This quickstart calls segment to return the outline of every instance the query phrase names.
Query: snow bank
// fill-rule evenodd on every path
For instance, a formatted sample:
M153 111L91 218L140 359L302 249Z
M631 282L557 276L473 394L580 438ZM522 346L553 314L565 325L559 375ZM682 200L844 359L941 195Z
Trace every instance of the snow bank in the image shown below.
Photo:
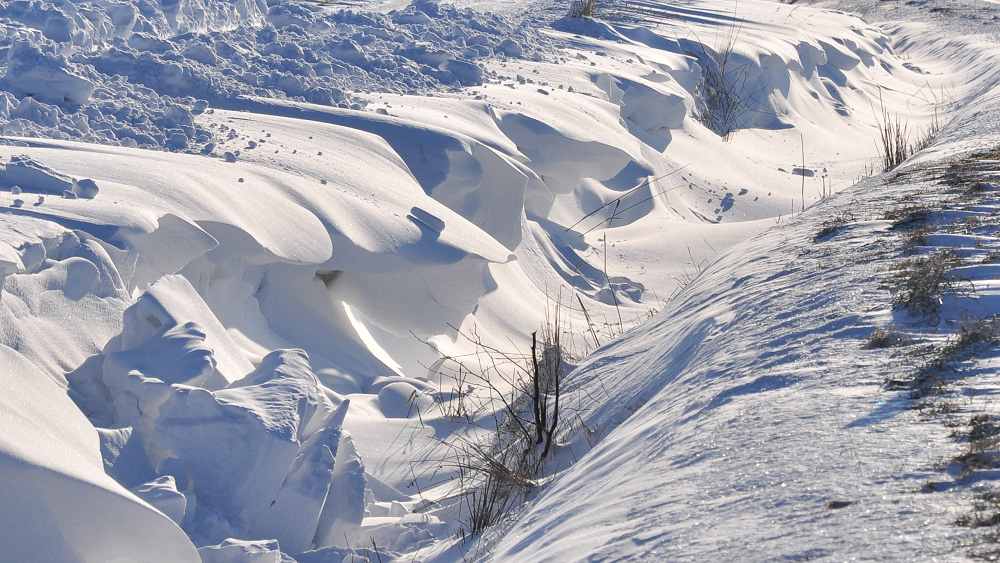
M74 401L101 431L102 468L186 531L198 545L218 545L229 538L278 541L287 554L356 542L366 505L364 464L341 424L349 402L323 385L303 351L271 351L297 344L318 352L319 373L331 387L343 388L338 376L358 388L389 372L361 339L343 304L347 300L381 326L436 334L464 318L486 290L486 264L510 259L507 248L426 194L381 138L330 126L331 139L348 141L331 149L321 168L326 184L276 172L252 163L231 164L201 157L110 148L98 152L70 150L80 145L54 142L32 147L9 147L4 179L11 191L5 198L45 193L30 214L5 214L4 244L12 249L2 302L12 320L5 335L26 356L50 369L53 381L69 380ZM91 200L55 197L51 193L83 183L73 177L97 178L101 192ZM44 345L47 336L70 330L77 340L58 350ZM379 173L359 178L348 165L360 160L375 164ZM81 318L81 309L92 315L86 328L58 322L62 313ZM386 296L408 302L410 309L385 306ZM175 171L186 160L189 183ZM108 154L125 166L106 169ZM33 326L57 327L33 333L21 330ZM24 316L18 298L35 312ZM397 414L387 392L386 410Z
M6 64L6 68L1 87L20 99L28 98L52 104L84 104L88 102L96 86L92 82L72 72L64 58L46 55L37 46L27 42L16 42L9 49ZM22 117L16 113L15 117Z
M995 177L995 161L966 170L956 156L997 144L995 86L958 112L956 123L973 118L984 127L972 136L945 131L933 147L892 172L870 178L726 252L704 270L656 317L589 357L565 379L570 391L561 398L579 417L579 425L563 431L565 454L573 459L502 537L487 560L567 561L664 559L673 561L738 560L759 561L863 557L896 560L954 557L965 532L955 525L955 506L967 507L969 477L930 486L946 469L941 462L962 449L951 429L931 421L909 392L886 382L900 375L899 354L869 345L873 332L887 326L916 326L922 337L955 330L970 315L992 315L992 264L957 268L951 275L976 289L942 297L940 315L912 317L886 293L886 282L906 257L945 248L965 253L989 240L951 226L927 237L914 252L898 224L883 216L890 209L910 209L919 196L954 207L949 212L927 211L930 223L963 225L970 215L990 211L995 200L965 202L939 190L952 184L936 175L939 166L965 170L976 180ZM979 395L963 380L962 396ZM968 184L969 189L992 189L993 184ZM830 231L834 217L848 220Z

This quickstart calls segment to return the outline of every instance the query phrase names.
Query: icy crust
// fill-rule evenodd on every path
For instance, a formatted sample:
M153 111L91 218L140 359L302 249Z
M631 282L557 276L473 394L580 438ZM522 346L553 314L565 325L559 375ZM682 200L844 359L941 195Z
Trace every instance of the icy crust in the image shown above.
M518 27L502 17L421 1L389 14L334 11L307 3L241 0L233 3L185 0L181 2L136 4L124 2L11 2L0 8L0 118L4 118L3 134L80 140L110 144L209 153L219 134L201 129L191 118L209 107L245 95L300 99L314 103L360 109L366 103L352 93L362 91L414 93L482 84L487 76L478 61L494 57L540 57L539 46L546 42L532 27Z

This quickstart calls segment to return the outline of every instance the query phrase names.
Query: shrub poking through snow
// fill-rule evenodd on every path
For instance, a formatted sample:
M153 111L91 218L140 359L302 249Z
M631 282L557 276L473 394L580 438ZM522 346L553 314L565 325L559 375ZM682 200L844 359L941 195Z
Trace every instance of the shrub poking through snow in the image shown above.
M942 350L942 356L954 361L963 359L985 345L995 343L1000 337L1000 320L996 317L981 319L964 319L959 324L959 328L956 338L948 343Z
M995 416L983 412L971 416L964 430L953 433L954 439L968 443L963 453L955 457L951 462L957 465L962 477L968 477L978 470L992 470L996 468L1000 459L997 454L997 447L1000 442L1000 426ZM960 526L985 529L984 535L978 539L982 543L995 543L1000 541L1000 490L995 487L988 487L974 495L971 510L957 519L956 524ZM988 560L996 560L998 555L995 551L988 553L974 553Z
M750 104L755 94L747 92L750 67L746 62L740 63L735 55L734 50L740 30L740 25L734 23L730 28L724 42L716 52L706 48L704 56L698 58L703 67L697 120L719 135L725 141L729 141L750 109Z
M971 415L965 430L954 432L952 436L957 440L966 442L970 452L983 452L996 448L1000 442L1000 423L995 416L984 413Z
M935 352L935 356L919 368L911 386L911 396L916 399L935 394L940 394L945 388L947 376L959 368L961 364L981 354L987 346L1000 342L1000 318L994 316L989 318L979 319L965 319L960 322L956 336Z
M1000 522L1000 490L990 488L982 492L976 494L973 499L973 507L969 514L960 516L956 521L957 525L978 528L989 527L993 529L988 532L988 539L994 542L1000 541L1000 529L996 529ZM996 560L995 553L992 557L984 557L988 560Z
M558 337L559 329L557 321L555 329L547 332L539 350L537 333L533 333L530 364L519 366L522 378L512 381L512 389L509 395L502 393L499 388L488 382L503 404L503 410L493 418L497 428L490 442L483 444L463 440L459 445L460 472L471 485L464 494L468 517L469 533L475 536L501 521L533 488L543 462L553 451L554 439L559 420L559 404L563 354Z
M593 18L597 16L598 8L598 4L597 0L572 0L570 8L570 16L576 18Z
M814 242L820 242L826 239L832 235L842 227L843 227L855 220L854 216L848 213L844 214L838 215L829 221L825 222L823 227L814 238Z
M902 164L910 155L908 141L908 128L907 123L897 116L890 116L888 110L883 107L881 108L882 114L877 124L884 172L890 171Z
M926 129L918 134L917 139L910 145L910 155L915 154L929 147L940 130L941 126L936 110L933 119Z
M523 453L521 435L501 425L491 442L484 443L468 439L458 439L452 444L455 455L455 465L459 478L461 505L458 509L463 512L468 535L476 536L504 520L534 486L535 469L530 458Z
M467 385L467 379L470 374L460 365L456 375L452 379L451 389L447 393L443 391L439 392L433 398L438 405L443 416L454 422L462 421L472 423L475 412L470 397L473 390L472 385Z
M898 208L892 208L885 212L883 217L894 222L889 229L896 230L909 229L926 225L930 221L931 215L930 208L926 205L920 205Z
M882 349L903 346L909 344L909 337L895 326L890 326L886 328L879 328L870 335L865 346L866 349Z
M454 497L458 499L459 519L464 522L463 534L476 536L504 520L510 512L520 504L534 487L546 461L556 452L556 434L560 421L560 398L565 356L560 339L559 308L557 304L556 319L541 335L533 332L530 355L507 352L485 345L475 333L462 335L477 348L473 357L479 369L467 365L468 359L448 358L455 366L453 375L464 383L468 377L477 377L490 391L491 399L499 405L499 409L485 409L493 414L486 421L478 438L457 435L450 443L450 459L440 460L439 466L451 467L458 476ZM475 420L474 414L464 405L465 418ZM441 363L437 369L442 376L449 375L443 372L447 363Z
M940 125L936 113L933 120L926 130L919 132L915 141L910 142L910 133L907 122L896 115L891 115L882 102L880 93L880 103L881 117L876 117L883 167L883 171L890 171L902 164L906 159L929 146L940 129Z
M544 343L540 358L538 357L537 348L536 333L532 333L532 358L533 370L531 395L533 406L533 424L536 436L535 445L543 448L539 458L544 460L551 450L554 434L558 424L560 391L560 386L562 375L562 348L559 341L558 322L555 331Z
M948 281L948 272L959 263L953 250L945 249L928 255L903 261L898 267L902 271L897 277L900 281L898 292L893 301L911 315L926 317L935 315L942 303L941 294Z

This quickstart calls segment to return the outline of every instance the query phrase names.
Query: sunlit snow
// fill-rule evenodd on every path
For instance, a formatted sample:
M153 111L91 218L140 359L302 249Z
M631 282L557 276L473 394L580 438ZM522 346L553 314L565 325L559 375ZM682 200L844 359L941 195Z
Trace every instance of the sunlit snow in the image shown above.
M569 2L496 0L315 2L286 0L17 0L0 5L0 561L331 562L362 561L596 561L947 560L969 556L967 530L957 526L980 479L963 474L946 494L922 494L958 451L942 425L916 413L893 382L917 360L864 349L874 329L908 323L936 346L970 318L998 314L992 233L972 232L997 212L991 201L940 216L969 228L921 232L911 244L977 258L954 267L940 319L903 315L890 287L903 258L886 240L899 227L889 210L924 198L961 172L957 158L995 149L1000 140L1000 8L988 1L933 2L714 0L599 2L596 17L571 17ZM567 360L556 449L524 499L483 535L471 535L455 444L475 444L496 429L511 382L482 379L524 360L535 334L559 333ZM929 141L897 171L883 173L880 136L890 116ZM971 160L980 193L996 189L992 159ZM990 377L997 361L988 355L974 368Z

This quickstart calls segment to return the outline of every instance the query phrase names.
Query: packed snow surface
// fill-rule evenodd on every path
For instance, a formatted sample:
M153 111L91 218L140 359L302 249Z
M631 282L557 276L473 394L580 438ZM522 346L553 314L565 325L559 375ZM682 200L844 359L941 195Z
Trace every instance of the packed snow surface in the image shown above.
M864 347L875 329L908 325L931 348L977 316L995 315L994 233L927 229L900 247L890 212L973 166L978 194L996 190L990 158L960 161L1000 143L998 6L988 2L912 3L844 0L825 5L718 0L600 4L597 18L570 17L568 5L542 0L295 2L287 0L18 0L0 7L0 561L186 561L229 562L685 560L944 559L965 557L970 532L958 526L978 478L963 471L945 491L934 485L957 447L941 424L919 413L893 382L917 360ZM556 331L566 351L562 422L553 454L523 503L483 536L470 536L459 446L486 442L516 384L482 378L524 360L534 334ZM956 291L933 320L893 306L891 274L912 249L962 249L949 288L966 283L975 297ZM922 150L894 173L882 173L879 139L892 122ZM941 217L986 229L996 204L987 196L959 212L934 199ZM974 368L988 375L995 366L987 355Z

